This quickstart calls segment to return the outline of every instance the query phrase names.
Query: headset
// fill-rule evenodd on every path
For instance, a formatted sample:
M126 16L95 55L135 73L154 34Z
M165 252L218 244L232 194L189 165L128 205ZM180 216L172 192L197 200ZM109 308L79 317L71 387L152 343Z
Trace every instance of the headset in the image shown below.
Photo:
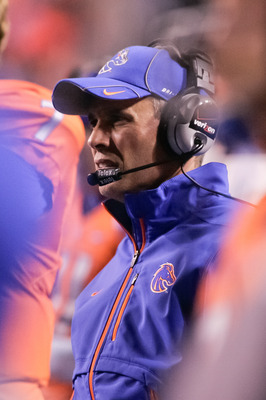
M208 151L213 144L216 138L219 124L219 110L213 97L215 92L213 74L214 76L212 61L204 52L198 51L191 51L187 53L181 54L176 47L166 41L157 40L148 45L151 47L161 48L167 50L172 58L180 65L186 69L187 75L186 83L184 89L178 94L167 102L162 110L158 132L158 138L167 150L171 153L180 156L185 161L194 155L201 155Z
M173 44L159 39L151 42L149 46L166 49L174 60L182 66L186 68L187 74L186 86L182 91L167 102L164 107L161 114L158 130L158 138L164 146L167 151L175 157L178 156L181 162L181 171L194 185L211 193L225 197L256 208L254 204L221 192L216 191L205 187L200 184L184 171L184 163L193 156L201 155L207 152L215 142L219 126L219 109L213 97L215 93L213 65L211 60L204 52L198 51L191 51L182 55Z

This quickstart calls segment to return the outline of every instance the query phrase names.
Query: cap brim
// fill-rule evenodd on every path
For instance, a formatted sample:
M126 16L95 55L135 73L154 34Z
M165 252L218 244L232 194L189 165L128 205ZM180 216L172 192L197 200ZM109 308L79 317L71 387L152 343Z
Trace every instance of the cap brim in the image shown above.
M94 96L108 100L122 100L140 98L150 95L152 93L142 88L128 84L124 82L113 79L94 77L90 77L88 78L77 78L65 79L58 82L54 89L52 97L53 104L56 110L60 111L61 113L73 115L87 115L89 106L92 101Z

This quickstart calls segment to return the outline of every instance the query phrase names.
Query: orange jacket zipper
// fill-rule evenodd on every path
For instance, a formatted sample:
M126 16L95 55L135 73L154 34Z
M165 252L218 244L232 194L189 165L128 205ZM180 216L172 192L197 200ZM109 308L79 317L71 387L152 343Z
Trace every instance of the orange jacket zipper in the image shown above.
M156 392L151 389L150 392L150 400L159 400L157 395Z
M89 387L92 400L95 400L93 389L93 374L95 365L101 348L111 323L119 302L123 293L132 273L133 268L136 262L139 255L139 251L136 251L133 257L132 262L127 274L119 291L116 299L108 318L103 332L96 348L92 361L89 373Z
M136 274L133 279L131 283L131 285L124 300L119 312L114 328L112 336L112 341L114 341L116 339L117 331L125 309L128 302L131 294L133 290L134 286L139 275L140 274Z
M99 341L93 356L89 372L89 389L92 400L96 400L95 399L93 387L93 377L94 369L100 351L113 319L113 317L117 308L126 286L129 280L133 270L133 268L137 261L139 255L142 251L145 245L145 232L144 221L140 218L140 223L142 234L142 245L140 250L137 250L135 242L133 238L129 233L129 236L133 243L135 252L132 259L130 267L116 298L116 299L110 313ZM133 289L134 285L131 284L132 289L130 288L130 294ZM130 295L129 294L128 299Z

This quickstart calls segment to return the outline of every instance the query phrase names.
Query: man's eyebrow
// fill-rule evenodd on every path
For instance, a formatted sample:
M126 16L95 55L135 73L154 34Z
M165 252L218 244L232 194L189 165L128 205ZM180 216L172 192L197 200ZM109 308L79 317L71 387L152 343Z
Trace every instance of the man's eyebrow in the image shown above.
M113 109L115 110L108 110L105 114L103 111L102 115L104 119L109 120L113 120L111 121L118 120L123 120L127 122L133 122L134 120L134 116L130 113L125 110ZM101 118L101 117L97 115L97 112L91 111L89 112L88 113L88 117L89 121L93 121L93 120Z
M122 119L127 121L130 122L134 121L134 116L130 113L126 112L128 111L122 110L117 110L112 113L112 117Z
M95 114L92 112L88 112L88 118L91 119L95 118Z

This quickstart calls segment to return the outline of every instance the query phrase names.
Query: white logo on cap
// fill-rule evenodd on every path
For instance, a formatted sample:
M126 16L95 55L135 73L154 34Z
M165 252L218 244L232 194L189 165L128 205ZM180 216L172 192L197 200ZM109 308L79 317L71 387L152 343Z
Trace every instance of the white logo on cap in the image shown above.
M165 88L164 89L163 87L162 92L170 95L175 95L172 91L172 90Z
M119 66L125 64L128 60L127 55L129 50L123 49L112 59L107 62L101 69L98 73L99 74L105 73L110 71L112 70L112 66L111 66L113 63L113 66Z

